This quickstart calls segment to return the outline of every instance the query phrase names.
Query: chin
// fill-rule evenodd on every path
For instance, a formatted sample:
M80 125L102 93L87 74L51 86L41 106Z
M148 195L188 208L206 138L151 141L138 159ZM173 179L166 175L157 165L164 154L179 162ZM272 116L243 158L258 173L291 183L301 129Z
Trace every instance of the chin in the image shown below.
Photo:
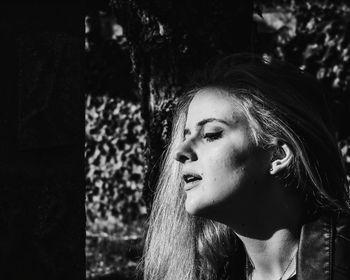
M191 215L206 218L212 218L210 214L211 213L213 209L208 205L202 205L204 204L197 201L193 201L186 199L185 208L186 212Z
M203 218L208 219L222 223L226 220L227 217L230 217L230 220L235 218L233 213L236 212L226 207L223 207L225 204L217 202L218 203L213 203L213 201L205 201L193 198L191 199L188 197L186 200L185 205L185 209L188 214L199 217Z
M185 204L185 209L187 213L191 215L200 216L201 212L203 212L203 207L200 206L198 202L194 201L192 201L187 198Z

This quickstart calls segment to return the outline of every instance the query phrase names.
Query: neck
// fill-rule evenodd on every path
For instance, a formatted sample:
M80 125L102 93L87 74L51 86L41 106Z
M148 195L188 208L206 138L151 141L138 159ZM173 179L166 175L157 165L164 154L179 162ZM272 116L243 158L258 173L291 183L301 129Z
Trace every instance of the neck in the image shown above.
M280 279L283 274L284 276L282 279L292 274L296 265L296 254L298 246L301 227L302 206L297 199L290 196L275 198L264 205L259 205L260 212L256 208L250 211L246 212L245 221L244 226L235 224L232 228L243 243L248 257L254 268L252 274L254 279Z
M239 236L243 243L251 263L252 263L254 269L253 271L254 279L279 279L283 275L290 275L294 270L296 262L293 258L294 258L297 251L298 243L298 237L293 234L289 229L282 229L277 231L267 240L259 240L248 238L250 237Z

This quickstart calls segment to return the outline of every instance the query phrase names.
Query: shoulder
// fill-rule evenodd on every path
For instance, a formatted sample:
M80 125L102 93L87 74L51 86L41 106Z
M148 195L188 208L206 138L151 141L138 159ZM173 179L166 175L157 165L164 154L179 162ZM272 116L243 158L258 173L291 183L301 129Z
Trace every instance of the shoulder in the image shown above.
M336 216L334 220L334 256L333 260L334 264L334 273L341 275L350 275L350 218L350 214L342 214ZM338 278L341 279L343 278Z
M335 217L335 224L337 236L350 242L350 214L340 214Z

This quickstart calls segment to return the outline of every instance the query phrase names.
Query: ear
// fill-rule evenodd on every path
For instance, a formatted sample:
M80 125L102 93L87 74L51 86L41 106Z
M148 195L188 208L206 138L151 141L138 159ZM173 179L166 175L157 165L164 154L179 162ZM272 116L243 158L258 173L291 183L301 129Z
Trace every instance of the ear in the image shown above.
M293 154L290 148L287 144L282 144L284 145L278 146L283 149L283 153L279 153L278 157L273 159L273 161L271 163L270 175L274 175L283 170L290 164L293 158Z

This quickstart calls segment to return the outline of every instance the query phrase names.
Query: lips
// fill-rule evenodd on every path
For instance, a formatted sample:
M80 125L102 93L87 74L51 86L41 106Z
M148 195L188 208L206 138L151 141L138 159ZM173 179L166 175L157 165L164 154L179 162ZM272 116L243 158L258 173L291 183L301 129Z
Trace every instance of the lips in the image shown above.
M197 185L198 185L202 178L201 176L193 172L184 172L183 175L183 179L185 183L185 184L184 188L186 192L187 191L191 189Z

